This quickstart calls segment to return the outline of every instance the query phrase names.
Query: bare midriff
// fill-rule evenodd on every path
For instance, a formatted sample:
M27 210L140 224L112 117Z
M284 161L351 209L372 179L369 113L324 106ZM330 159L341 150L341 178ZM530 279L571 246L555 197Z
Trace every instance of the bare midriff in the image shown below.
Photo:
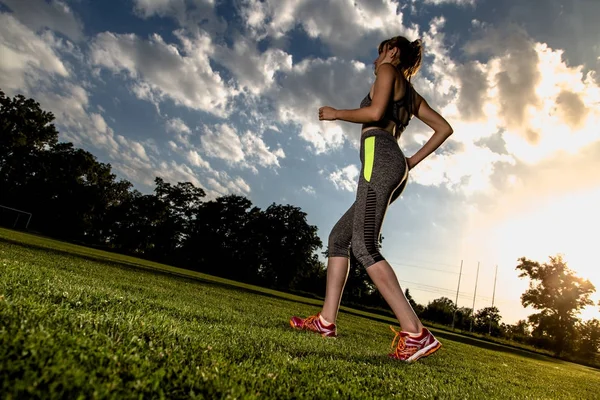
M395 125L396 124L392 121L388 120L384 120L379 123L380 124L375 125L371 124L363 124L361 132L361 134L363 134L368 131L375 129L387 131L388 132L392 135L394 135Z

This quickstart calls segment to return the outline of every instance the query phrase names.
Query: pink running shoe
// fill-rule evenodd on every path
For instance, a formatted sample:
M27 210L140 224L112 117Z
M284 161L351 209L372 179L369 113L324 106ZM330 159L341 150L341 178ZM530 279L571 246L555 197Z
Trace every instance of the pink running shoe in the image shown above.
M390 326L391 330L396 334L392 343L392 349L395 345L395 352L388 355L392 358L407 362L413 362L423 357L430 355L436 351L441 347L441 343L434 337L428 329L423 328L419 337L412 337L406 332L397 332Z
M307 317L306 319L294 316L290 320L290 324L292 328L300 330L306 330L315 332L320 334L324 337L337 337L336 324L324 325L319 318L320 314L319 312L317 315Z

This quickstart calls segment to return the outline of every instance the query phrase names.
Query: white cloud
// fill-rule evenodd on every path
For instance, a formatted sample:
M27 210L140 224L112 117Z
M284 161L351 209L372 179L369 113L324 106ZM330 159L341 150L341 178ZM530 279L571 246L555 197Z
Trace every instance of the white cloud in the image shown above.
M247 195L251 192L250 186L245 182L246 181L239 176L232 180L227 180L227 185L228 187L231 191Z
M241 163L245 157L240 138L231 126L226 124L220 124L212 128L205 126L201 138L202 147L207 155L225 160L231 164Z
M310 195L315 195L316 193L315 189L311 186L310 185L302 187L302 191Z
M148 163L150 160L147 154L144 146L139 142L128 139L121 135L117 135L117 140L123 147L127 147L130 153L134 154L136 156L140 159Z
M349 165L345 167L334 172L329 175L329 178L334 184L337 190L344 190L348 191L353 192L355 191L358 183L358 177L360 170L356 165Z
M0 84L5 91L9 90L13 91L22 90L31 86L35 86L41 82L48 81L54 76L69 77L70 72L60 58L58 53L51 47L54 42L51 34L40 37L10 14L0 13L0 61Z
M186 123L178 117L166 121L166 131L176 134L183 147L169 139L166 144L174 151L182 155L191 166L173 160L167 161L161 160L159 148L154 140L150 138L142 142L131 139L124 134L116 134L101 114L93 112L87 83L76 84L71 81L77 77L61 59L60 53L68 53L80 61L83 53L71 42L58 38L47 30L38 35L10 14L0 13L0 86L10 96L12 91L20 91L39 102L43 109L53 112L60 135L60 140L73 142L76 146L88 149L100 149L106 152L114 171L137 184L153 187L155 177L160 176L170 182L190 182L199 187L203 186L192 167L201 168L212 174L211 180L223 182L224 194L232 192L246 194L250 193L250 187L241 177L230 177L227 173L211 170L210 165L195 150L190 148L189 138L192 131ZM148 70L142 68L138 71L136 62L152 62L136 55L121 53L116 54L109 51L110 45L117 45L118 50L127 50L119 40L129 41L133 47L141 42L134 35L114 36L108 33L103 42L102 37L94 43L93 56L100 57L104 53L103 65L116 71L123 71L140 80ZM283 150L278 149L271 154L261 139L248 133L246 141L251 150L249 154L256 158L261 165L278 165L277 159L284 157ZM158 40L153 42L143 42L150 47L157 46L160 54L171 51L173 58L165 57L167 64L171 61L190 72L199 66L198 62L178 55L177 50ZM150 95L160 98L164 95L154 83L139 80L138 87L145 87ZM193 54L191 58L202 59L202 54ZM161 72L150 68L150 75ZM207 190L208 195L216 195L215 191ZM191 42L186 44L190 50L194 48ZM112 58L120 55L125 55L120 59ZM193 87L187 89L197 90Z
M102 115L90 111L89 93L85 88L70 81L75 76L66 68L54 46L65 46L66 42L59 40L48 31L38 35L9 14L0 14L0 46L3 56L0 60L0 85L4 90L23 93L39 102L42 109L53 112L60 135L60 140L72 141L78 147L103 149L112 160L123 164L124 168L149 168L150 160L144 146L140 143L115 134ZM69 52L79 52L74 46L68 46Z
M185 134L189 134L191 133L191 129L186 125L184 121L179 118L174 118L167 121L167 130L171 132L181 133Z
M227 188L226 188L219 182L215 179L211 177L210 177L206 179L208 184L217 194L216 198L217 197L226 195L228 192Z
M122 135L117 135L100 114L89 112L89 94L80 86L64 83L62 94L57 91L39 93L36 97L44 109L52 111L57 119L61 140L73 142L76 146L87 149L100 149L105 151L114 169L135 183L139 183L152 186L157 166L154 158L149 156L146 150L146 145L135 140L130 139Z
M581 66L568 66L562 59L563 52L533 41L523 32L511 29L510 33L494 31L470 44L467 49L470 53L491 52L491 58L483 65L489 86L482 107L484 111L481 124L486 124L488 133L504 130L503 137L508 152L523 162L535 164L562 151L573 153L593 142L600 140L600 133L597 128L600 121L600 112L594 105L600 103L600 90L591 73L584 75ZM497 46L501 43L507 44L503 47Z
M33 97L40 103L43 109L51 111L55 116L62 140L72 141L77 146L89 146L105 150L111 158L116 159L127 156L130 151L129 147L122 148L116 139L113 131L100 114L89 112L89 94L83 87L66 82L61 84L53 90L35 93Z
M154 171L156 175L162 177L166 180L173 182L190 182L198 187L202 187L202 185L198 179L195 172L188 166L184 164L179 164L174 161L169 162L163 161L158 164L158 170Z
M261 137L249 131L247 131L241 139L246 157L256 159L259 165L265 167L274 166L279 167L279 158L286 158L283 149L279 148L272 152L265 144Z
M416 88L428 101L434 108L438 108L443 111L446 106L455 100L455 89L460 85L456 76L456 64L450 55L450 47L446 40L446 37L443 31L446 21L444 17L436 17L431 20L429 28L422 36L424 48L424 58L421 71L412 80Z
M445 21L438 19L424 36L426 48L434 60L423 66L434 77L431 81L419 77L414 85L429 101L430 95L456 131L437 153L430 156L411 172L411 178L419 184L446 187L470 195L478 193L494 194L498 182L504 182L512 175L518 177L518 163L537 164L562 152L576 153L585 146L600 140L600 132L596 128L600 122L600 112L591 105L600 103L600 89L595 82L591 73L584 75L581 67L565 65L561 52L535 42L522 31L516 28L494 29L482 27L476 39L465 46L466 55L487 55L487 60L457 64L446 50L444 35L439 32ZM405 138L412 140L407 156L424 144L430 134L414 128L405 132Z
M291 70L292 64L292 56L284 51L274 48L270 48L261 53L258 50L256 41L241 36L239 36L233 39L233 49L223 46L216 46L214 58L228 69L236 78L241 90L247 90L253 95L258 95L274 83L275 73L279 71L283 72Z
M257 49L256 41L240 34L233 38L231 48L213 43L206 34L199 32L192 36L178 30L177 35L186 54L180 54L178 48L156 35L146 42L133 35L117 35L106 33L99 35L92 46L94 63L116 72L125 72L135 81L131 88L139 98L148 100L157 106L167 96L177 103L225 117L231 116L233 100L244 105L245 109L234 108L236 112L251 115L258 124L270 123L255 107L260 104L236 97L242 92L252 96L260 96L275 108L277 117L284 123L298 124L302 136L319 153L339 148L347 138L357 144L360 127L337 122L323 123L316 118L316 109L325 103L340 108L356 108L373 78L372 72L361 63L333 57L327 60L306 60L293 66L291 55L273 46L262 52ZM417 30L402 27L402 14L398 12L398 4L390 0L385 0L378 4L371 2L351 4L346 0L336 0L325 7L319 2L320 13L313 12L318 3L314 0L294 1L243 2L238 8L250 28L259 36L282 37L299 23L312 37L318 37L332 47L334 53L356 56L358 51L371 53L381 39L404 32L411 37L416 36ZM136 11L145 18L154 15L176 17L187 7L184 1L146 1L137 0ZM179 82L188 70L181 63L199 65L205 76L193 82ZM214 60L226 67L235 80L226 83L211 69L209 60ZM365 82L364 87L357 85L346 85L348 81ZM330 70L337 70L332 78L328 78ZM227 157L239 158L239 153ZM346 137L344 130L351 131ZM263 28L263 34L256 31ZM213 2L203 2L208 6Z
M73 12L65 1L55 0L48 1L42 0L0 0L0 2L9 7L16 17L33 31L36 32L44 28L47 28L63 34L73 40L78 41L83 39L83 25Z
M134 80L135 93L141 98L154 102L168 98L177 104L196 110L201 110L222 117L229 116L228 104L235 92L226 85L219 74L212 69L209 58L213 52L212 38L205 34L199 34L193 38L185 37L181 30L174 33L181 42L181 48L165 42L160 35L154 33L148 41L141 39L133 34L115 34L107 32L98 34L91 45L91 61L93 65L105 68L115 73L125 72L128 77Z
M60 45L71 53L77 53L78 49L57 38L47 31L39 35L8 14L0 14L0 49L3 55L0 61L0 86L9 92L20 91L39 102L43 109L53 112L60 135L60 140L73 142L76 146L88 149L100 149L105 151L114 169L136 183L152 186L155 175L160 174L172 180L186 180L199 183L190 168L182 164L160 162L149 155L145 146L152 146L151 141L145 144L115 133L101 114L91 112L90 93L82 86L70 81L76 77L65 66L55 48ZM182 130L184 125L173 123L171 125ZM154 145L154 153L158 155L158 149ZM198 159L199 165L204 164Z
M173 133L177 142L181 144L185 147L191 147L190 136L192 132L190 128L186 125L184 121L179 118L174 118L167 121L166 128L167 132Z
M171 14L185 14L185 0L134 0L135 10L141 17L147 18L156 15L163 16Z
M267 97L274 100L274 104L277 109L277 117L281 123L297 124L300 129L300 136L311 144L316 153L321 153L338 148L347 140L353 140L357 142L360 134L360 125L341 122L318 121L318 108L324 105L329 105L336 108L358 108L360 101L369 91L369 85L372 80L372 73L364 68L364 64L358 63L348 63L336 58L330 58L326 60L317 59L311 60L307 59L293 66L292 70L282 78L280 84L275 88L267 93ZM348 85L348 82L363 82L362 84Z
M377 45L379 41L385 38L404 34L412 37L417 35L417 28L408 28L403 25L403 14L399 10L399 5L396 1L388 0L375 1L367 0L360 1L340 0L332 0L325 2L318 0L246 0L238 7L248 29L255 38L261 38L270 37L276 39L281 39L290 31L299 26L312 38L318 38L333 50L334 54L355 56L357 52L365 55Z
M232 178L224 171L218 171L214 170L210 173L214 176L207 178L207 181L212 188L220 195L225 195L230 193L234 193L246 196L250 194L251 190L250 186L240 177Z
M184 27L189 31L196 33L201 29L207 32L214 33L223 33L227 27L226 23L223 19L216 16L215 11L215 0L134 0L134 12L142 18L148 18L153 16L166 17L171 17L177 21L180 26Z
M194 150L190 150L186 153L186 157L189 162L194 166L199 167L203 167L210 170L210 166L208 162L202 159L202 158L198 153L198 152Z
M498 90L491 93L492 97L498 99L499 113L503 120L503 124L509 129L519 129L523 126L527 126L528 114L528 108L538 106L538 98L535 88L540 79L539 58L533 43L522 30L516 28L509 31L493 31L479 39L471 42L467 47L467 53L472 55L484 52L492 52L494 59L487 63L487 70L494 73L489 78L495 83L494 88ZM539 133L528 128L521 132L533 143L537 140Z
M491 178L498 163L515 164L514 158L509 155L503 155L495 153L486 147L480 147L468 142L461 150L451 154L432 154L417 166L410 171L410 178L421 185L430 186L445 186L452 190L471 195L477 192L493 192Z
M477 0L413 0L413 2L423 1L423 3L428 4L440 5L443 4L467 5L468 5L472 6L476 4Z
M208 19L214 19L214 2L206 0L135 0L135 12L142 17L173 17L184 27L174 33L178 43L168 43L157 34L147 40L132 34L101 33L94 38L90 48L91 66L125 76L134 95L158 105L168 101L230 120L202 129L199 149L194 147L192 130L180 117L166 121L166 130L171 134L165 144L193 168L211 169L206 157L220 158L232 165L257 172L257 166L278 168L286 153L281 147L268 146L260 133L271 126L282 132L286 123L299 128L299 134L317 154L341 148L346 140L357 146L360 129L358 124L318 121L317 110L321 105L355 109L374 79L371 67L353 59L371 51L380 39L405 32L412 40L419 31L405 27L396 1L384 0L378 2L334 0L315 11L316 0L246 1L237 6L250 32L235 34L227 47L218 35L209 35L201 28L190 30L190 11L206 10ZM459 62L452 57L444 32L445 18L435 17L423 34L426 56L424 71L413 80L417 89L451 122L456 132L444 146L412 172L413 179L422 185L444 186L470 194L492 190L499 174L514 174L517 161L534 164L565 150L573 154L600 139L593 129L600 121L596 106L600 98L594 76L561 61L561 52L536 42L518 29L491 29L481 23L472 28L481 31L465 48L465 56L478 56L478 61ZM59 54L69 53L82 58L82 53L75 45L47 31L39 36L9 14L0 14L0 44L2 51L0 83L10 90L43 86L46 93L39 97L61 116L65 137L102 148L112 156L121 155L124 135L116 135L101 115L90 112L88 86L62 83L57 91L48 90L55 78L72 80L74 68L62 61ZM326 59L307 58L294 64L290 53L284 51L285 35L298 26L328 46L334 55ZM141 162L152 164L159 151L149 152L149 142L130 142L128 154ZM428 140L424 125L414 121L402 141L412 149ZM354 190L355 183L344 169L330 175L337 188ZM254 39L268 37L272 47L261 51ZM231 117L242 116L247 123L242 130ZM428 1L432 3L475 4L468 1ZM228 69L219 73L210 64L216 62ZM46 5L54 8L63 3L55 1Z
M280 148L272 152L266 145L261 137L250 131L248 131L240 137L235 131L233 127L227 124L219 124L211 128L204 125L203 134L200 140L205 153L209 156L223 159L232 165L236 165L250 169L256 173L258 172L254 164L264 167L279 167L279 158L285 158L285 152Z

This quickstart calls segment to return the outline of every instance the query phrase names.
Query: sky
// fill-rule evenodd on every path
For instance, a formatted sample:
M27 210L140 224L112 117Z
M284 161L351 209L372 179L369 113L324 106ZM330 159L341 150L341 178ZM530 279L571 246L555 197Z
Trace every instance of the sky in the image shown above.
M383 227L383 252L403 285L421 305L445 295L463 307L498 307L505 323L514 323L535 311L521 306L520 297L530 284L514 270L521 256L544 263L550 257L561 253L577 276L590 279L600 293L600 267L596 254L600 222L600 67L600 33L595 16L600 14L600 2L588 0L546 0L542 9L536 3L517 0L262 0L0 0L0 88L9 96L20 94L33 98L55 115L60 141L69 141L95 155L100 162L110 163L119 178L130 180L139 191L151 193L156 175L170 182L191 182L206 191L208 200L229 194L243 195L263 209L273 203L300 206L326 246L330 229L353 202L360 169L359 148L360 126L343 121L318 121L318 108L327 105L340 109L356 109L374 81L373 66L379 41L399 35L424 41L423 67L412 81L417 91L451 123L455 133L435 152L410 172L409 182L401 198L388 209ZM398 143L408 157L418 150L433 132L415 117ZM599 306L585 308L582 319L600 318Z

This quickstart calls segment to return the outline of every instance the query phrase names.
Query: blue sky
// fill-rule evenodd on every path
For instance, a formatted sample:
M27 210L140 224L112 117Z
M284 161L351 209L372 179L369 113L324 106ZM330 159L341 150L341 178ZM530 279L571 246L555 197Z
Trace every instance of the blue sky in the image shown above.
M373 81L372 64L379 41L399 34L424 40L425 64L413 82L420 93L451 122L456 133L437 152L412 171L404 196L389 209L383 228L385 254L402 282L421 304L443 295L455 300L460 262L464 265L458 306L471 306L478 262L480 269L475 309L491 305L495 266L499 265L496 303L507 323L530 314L520 306L519 297L529 282L518 278L514 266L521 255L541 261L561 252L575 271L600 287L600 275L593 250L600 220L596 205L600 199L599 162L600 36L593 17L600 12L600 3L581 0L569 1L547 0L543 9L523 1L445 0L380 1L318 0L138 0L120 1L62 0L0 0L0 88L10 96L20 93L34 98L54 113L61 137L91 152L143 192L151 192L155 175L172 182L189 181L205 189L211 199L229 193L242 194L263 209L272 203L292 204L307 212L309 223L316 225L325 244L330 228L352 203L360 166L358 152L359 125L318 121L317 110L321 105L356 109ZM406 155L414 153L432 133L415 118L399 143ZM598 316L597 307L586 311L584 317Z

